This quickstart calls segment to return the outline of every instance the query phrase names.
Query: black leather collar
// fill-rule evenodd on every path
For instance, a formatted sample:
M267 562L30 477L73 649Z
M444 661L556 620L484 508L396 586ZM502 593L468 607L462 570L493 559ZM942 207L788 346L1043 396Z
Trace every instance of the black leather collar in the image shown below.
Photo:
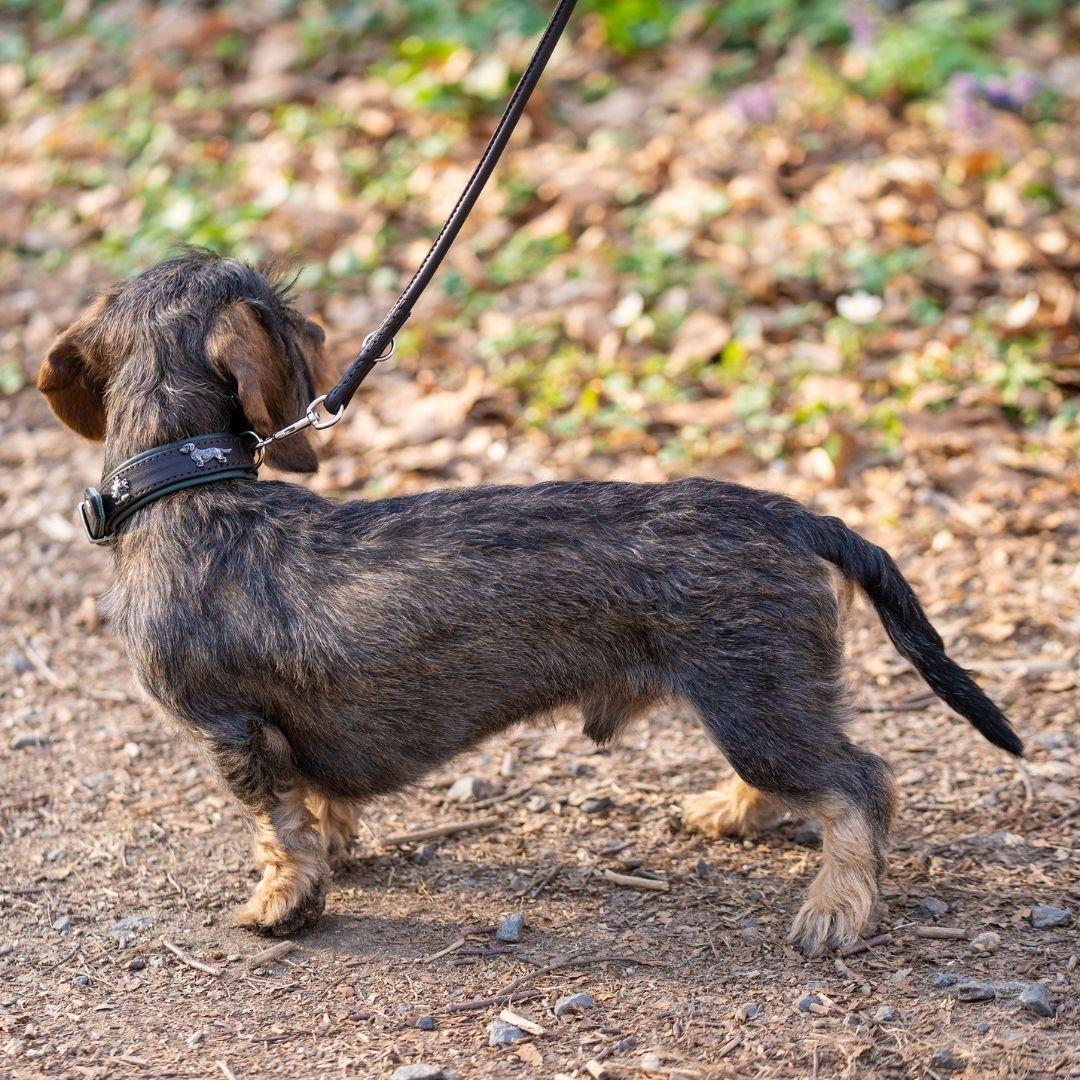
M220 480L256 477L258 468L252 436L217 433L193 437L151 449L128 459L102 479L100 491L91 487L86 489L79 510L88 539L97 544L109 543L115 536L118 526L138 510L166 495L184 489Z

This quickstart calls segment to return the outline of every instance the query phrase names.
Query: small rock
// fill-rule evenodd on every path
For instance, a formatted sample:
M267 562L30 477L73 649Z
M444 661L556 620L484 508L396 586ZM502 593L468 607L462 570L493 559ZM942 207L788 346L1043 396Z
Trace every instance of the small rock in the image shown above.
M763 900L763 893L757 889L752 889L748 891L747 896L748 901L753 902L757 902Z
M875 1022L880 1023L896 1022L900 1018L896 1009L889 1005L882 1005L876 1011L874 1017Z
M966 1002L974 1002L990 1000L996 997L997 990L994 984L974 982L961 983L957 988L957 999Z
M424 843L419 845L409 856L410 861L417 865L426 865L432 861L436 854L437 850L435 845L428 843Z
M794 837L795 844L810 847L816 846L820 843L821 837L820 827L815 822L804 822L795 830Z
M16 674L20 675L25 673L31 669L30 663L22 653L14 650L5 653L5 663L13 669Z
M595 1003L589 994L584 992L581 992L559 998L554 1007L554 1015L559 1018L567 1012L591 1009L595 1007Z
M8 943L0 944L0 957L10 955L13 951L13 946Z
M416 1022L416 1027L421 1030L428 1031L436 1030L436 1023L433 1017L429 1015L423 1015L418 1018Z
M536 794L527 799L526 806L529 811L536 813L540 813L546 811L550 805L549 801L544 795Z
M985 954L991 954L997 950L1001 943L1001 939L1000 935L992 931L987 931L979 934L971 940L970 946L974 951Z
M960 975L949 973L941 973L934 978L932 985L936 988L945 988L955 986L960 980Z
M525 1032L519 1028L497 1017L489 1026L489 1046L502 1046L509 1045L516 1041L527 1037Z
M920 910L921 914L927 917L938 918L948 913L949 907L948 903L938 898L931 896L925 896L920 903Z
M657 1072L662 1070L662 1062L660 1056L653 1052L643 1054L640 1064L642 1069L648 1072Z
M1066 909L1051 905L1038 905L1032 908L1030 919L1033 927L1039 929L1063 927L1070 924L1072 917L1071 912Z
M78 975L71 978L72 985L79 987L85 987L90 984L90 980L88 976L84 975Z
M520 913L514 913L501 918L495 936L498 941L509 944L519 943L525 921L524 915Z
M595 797L586 799L581 805L581 809L588 814L596 814L603 813L611 809L614 804L613 800L609 797Z
M933 1053L930 1060L931 1069L939 1069L949 1072L957 1071L965 1067L965 1062L955 1054L951 1048L940 1048Z
M798 1009L802 1012L807 1012L811 1011L811 1006L821 1004L821 999L815 995L804 995L797 1003Z
M746 1021L761 1024L765 1024L765 1009L760 1003L752 1002L743 1008L742 1013L742 1018Z
M48 746L51 741L48 736L31 733L26 733L13 737L10 744L10 748L15 751L30 748L36 748Z
M853 1013L848 1013L844 1019L844 1026L850 1029L857 1029L864 1023L863 1019L857 1014Z
M1051 1017L1055 1015L1056 1009L1050 1002L1045 985L1039 982L1033 982L1021 993L1020 1000L1024 1008L1042 1017Z
M990 1029L990 1024L984 1021L976 1024L976 1031L981 1034L986 1034Z
M634 1048L635 1044L634 1040L629 1038L625 1038L617 1041L615 1049L620 1052L625 1052Z
M120 937L130 936L136 931L148 929L154 924L151 916L136 917L132 916L116 921L109 929L108 933L113 936Z
M1048 750L1068 749L1071 745L1071 739L1067 732L1061 731L1051 731L1036 736L1035 741Z
M434 1065L417 1063L400 1066L391 1074L391 1080L444 1080L445 1074L442 1068Z
M488 797L492 792L491 785L481 778L476 776L464 776L455 781L448 791L446 797L449 802L467 802L479 800Z
M53 921L52 926L53 929L60 933L66 933L70 926L70 918L66 915L60 917Z
M133 972L144 970L147 965L145 958L141 957L134 957L127 963L127 970Z

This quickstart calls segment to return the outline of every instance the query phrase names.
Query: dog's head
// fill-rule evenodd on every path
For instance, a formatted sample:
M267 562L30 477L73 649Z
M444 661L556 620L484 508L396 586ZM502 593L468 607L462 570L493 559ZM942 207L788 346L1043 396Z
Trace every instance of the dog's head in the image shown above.
M307 319L289 302L288 290L248 265L204 252L191 252L153 267L100 297L80 319L59 336L42 364L37 385L60 420L87 439L122 442L125 455L152 444L220 430L253 430L264 436L301 417L326 373L322 328ZM267 448L267 463L285 471L314 472L318 461L304 433Z

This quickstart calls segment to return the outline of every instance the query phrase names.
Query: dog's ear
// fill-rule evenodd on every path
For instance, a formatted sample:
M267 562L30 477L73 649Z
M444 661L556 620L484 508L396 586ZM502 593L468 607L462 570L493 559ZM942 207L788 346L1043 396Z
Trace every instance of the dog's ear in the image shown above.
M307 404L304 388L300 384L301 373L292 371L284 346L266 328L248 303L238 302L225 308L217 317L207 337L207 352L213 363L236 383L236 392L248 422L258 434L265 436L296 420ZM317 471L318 461L305 433L301 433L266 448L266 461L274 468L289 472L311 473Z
M58 418L77 433L89 439L101 441L105 435L104 385L88 361L83 339L83 327L81 322L73 325L61 335L49 351L40 369L37 386Z

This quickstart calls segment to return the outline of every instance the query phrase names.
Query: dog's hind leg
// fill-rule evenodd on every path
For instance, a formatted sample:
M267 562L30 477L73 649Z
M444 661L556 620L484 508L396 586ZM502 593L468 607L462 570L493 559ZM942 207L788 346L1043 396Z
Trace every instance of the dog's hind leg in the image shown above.
M262 876L250 900L234 912L238 924L260 932L283 937L317 920L323 909L327 882L330 874L326 846L316 818L305 801L306 793L285 737L273 727L251 725L242 740L218 738L211 744L211 753L218 770L253 825L253 859Z
M869 923L878 897L878 882L886 867L885 851L894 798L892 775L884 761L852 744L843 734L839 695L823 694L816 709L807 706L811 698L784 694L779 688L774 702L759 697L752 705L732 694L693 695L693 699L707 730L728 758L739 777L721 796L706 795L689 807L689 824L704 826L706 831L728 831L754 825L781 808L822 823L824 863L795 919L789 939L809 957L856 940Z
M327 857L332 868L337 869L347 864L352 842L356 834L358 813L357 805L349 800L334 799L309 791L306 800L308 808L316 821L318 830L322 836Z

